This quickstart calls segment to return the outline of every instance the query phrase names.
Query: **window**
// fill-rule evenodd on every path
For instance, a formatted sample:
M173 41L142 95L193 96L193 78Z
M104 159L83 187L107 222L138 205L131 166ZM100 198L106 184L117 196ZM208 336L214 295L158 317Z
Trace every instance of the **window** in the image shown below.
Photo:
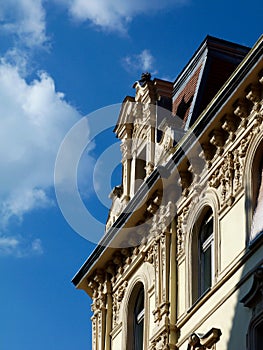
M211 286L213 281L213 277L215 273L214 262L214 226L213 213L211 208L207 207L200 216L195 225L193 230L192 247L192 259L191 263L192 277L192 303L199 299Z
M254 271L253 282L251 287L248 292L241 300L245 307L251 309L252 313L252 318L249 325L248 334L247 341L248 339L248 345L247 350L261 350L263 341L263 302L262 304L263 296L263 291L262 287L263 283L263 264Z
M213 219L212 212L210 209L205 216L201 224L201 228L199 238L199 293L198 293L200 297L204 293L211 287L212 283L212 277L214 272L213 269L213 252L214 248L213 225Z
M135 191L137 191L137 190L143 182L146 176L146 149L144 148L143 150L136 159L135 166Z
M263 319L262 314L256 325L254 329L252 329L252 343L250 349L253 350L260 350L262 349L263 339Z
M263 208L263 165L261 161L259 168L254 172L253 187L253 204L252 202L254 212L253 214L252 225L251 230L250 241L253 241L263 230L263 220L262 216Z
M128 310L127 346L127 350L142 350L144 349L143 345L144 341L144 317L145 313L144 296L144 286L140 281L134 288L130 298Z
M144 317L144 291L142 288L139 292L135 306L134 319L134 350L142 350L143 348L143 337Z
M143 181L146 176L146 168L145 170L146 163L145 159L138 158L137 160L136 158L136 165L135 176L136 180L141 180Z

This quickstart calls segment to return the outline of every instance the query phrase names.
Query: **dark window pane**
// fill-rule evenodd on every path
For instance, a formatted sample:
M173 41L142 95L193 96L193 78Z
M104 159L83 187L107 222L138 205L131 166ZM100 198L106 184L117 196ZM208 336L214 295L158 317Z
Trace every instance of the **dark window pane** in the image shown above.
M203 223L201 230L201 242L202 244L212 235L213 231L213 221L210 213L209 211L209 216L208 218L206 217Z
M145 290L141 289L138 294L134 310L134 350L143 350L143 336L144 316L144 291Z
M211 245L203 252L202 257L202 269L201 290L201 294L202 294L208 289L211 287L211 279L212 275L211 262L212 264L211 257Z
M213 221L212 210L209 210L206 214L200 226L199 241L199 284L198 291L199 297L212 286L212 274L213 273L212 266L213 262L212 259L213 253L212 255L213 243Z
M262 350L263 342L263 323L260 324L260 325L256 327L255 338L256 347L255 350Z

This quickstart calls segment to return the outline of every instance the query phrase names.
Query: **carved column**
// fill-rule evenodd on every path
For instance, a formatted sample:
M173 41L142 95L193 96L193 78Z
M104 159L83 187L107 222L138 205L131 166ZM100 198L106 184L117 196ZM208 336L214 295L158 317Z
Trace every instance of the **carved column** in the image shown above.
M113 305L112 294L112 287L111 282L109 276L107 276L107 279L105 283L106 300L107 310L106 320L105 339L105 350L111 350L111 338L110 334L112 329L112 309Z
M88 282L89 287L92 289L93 293L92 298L93 302L91 306L91 308L93 312L93 316L91 317L92 325L92 350L98 350L98 340L97 342L98 329L97 312L96 302L98 294L98 285L93 279Z
M120 305L123 299L126 288L127 288L128 282L125 280L118 288L113 294L113 327L117 326L119 324L120 310Z
M93 281L90 281L89 285L92 287L93 286L94 293L93 294L93 300L92 309L93 313L92 320L92 325L93 335L92 333L93 341L93 350L104 350L105 340L106 313L106 296L104 288L105 274L102 270L97 270Z
M175 326L177 318L177 278L178 280L177 271L177 248L176 225L176 221L174 217L171 222L171 238L170 259L169 264L170 264L169 287L170 310L170 332L169 341L171 350L176 348L175 344L177 343L178 339L178 332L176 326Z
M159 307L160 309L160 317L167 316L169 311L169 272L170 250L170 231L169 233L167 229L166 231L162 233L160 240L160 256L161 262L160 260L161 274L161 292L162 290L161 298Z
M123 173L123 195L125 200L129 202L130 197L130 193L131 175L131 160L132 162L130 151L131 144L131 140L129 139L125 139L127 140L124 140L121 146L122 155Z
M135 185L136 181L135 180L136 162L136 154L137 153L133 152L132 157L130 164L130 196L133 196L136 190Z

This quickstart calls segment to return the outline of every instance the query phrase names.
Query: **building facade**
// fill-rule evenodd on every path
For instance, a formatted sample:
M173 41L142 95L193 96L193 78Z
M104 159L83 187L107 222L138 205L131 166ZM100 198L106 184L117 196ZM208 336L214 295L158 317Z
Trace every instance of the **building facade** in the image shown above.
M229 350L243 349L258 350L262 348L263 330L263 125L263 36L258 40L252 49L209 36L203 42L175 81L170 82L155 78L146 73L134 84L135 97L128 96L124 99L115 130L117 137L121 140L122 162L122 184L114 188L111 194L112 204L104 234L98 246L73 278L74 285L79 289L84 289L93 300L92 309L93 350L155 350L167 349L202 350L206 349Z

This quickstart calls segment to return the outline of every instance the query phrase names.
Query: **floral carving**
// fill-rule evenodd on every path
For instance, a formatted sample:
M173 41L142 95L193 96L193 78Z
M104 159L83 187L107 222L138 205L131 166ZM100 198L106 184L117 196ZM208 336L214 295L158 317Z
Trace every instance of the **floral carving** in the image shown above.
M158 337L153 340L152 341L151 350L166 350L170 349L168 339L168 331L167 329L163 331Z
M118 324L119 318L119 314L121 302L123 300L124 294L126 290L128 283L127 281L124 281L119 287L115 293L113 293L113 326L115 326Z
M234 170L234 165L233 154L232 152L228 152L224 160L225 160L221 168L222 175L221 180L221 194L223 203L227 203L228 205L232 204L234 199L233 194L233 190Z
M189 211L189 206L185 207L184 207L183 211L178 215L177 222L177 254L180 255L184 252L185 233L185 227L186 221Z

